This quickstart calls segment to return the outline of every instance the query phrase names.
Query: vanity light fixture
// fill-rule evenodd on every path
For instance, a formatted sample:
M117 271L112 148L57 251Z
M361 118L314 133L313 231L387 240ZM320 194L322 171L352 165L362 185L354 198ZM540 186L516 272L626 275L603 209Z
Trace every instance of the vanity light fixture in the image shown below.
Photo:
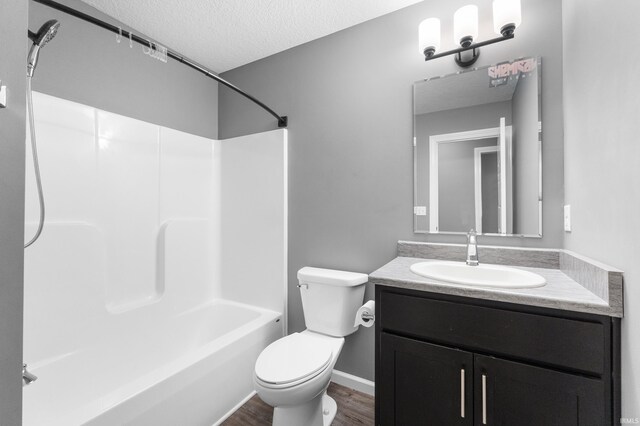
M515 29L521 24L521 11L520 0L493 0L493 26L496 33L501 36L481 42L474 41L478 38L478 7L474 5L466 5L457 10L454 15L454 26L453 31L455 44L460 44L460 48L438 53L440 47L441 35L440 19L436 18L429 18L421 22L419 26L419 45L420 51L425 57L426 61L454 54L456 63L462 67L469 67L477 61L480 53L479 48L486 45L492 44L514 38Z

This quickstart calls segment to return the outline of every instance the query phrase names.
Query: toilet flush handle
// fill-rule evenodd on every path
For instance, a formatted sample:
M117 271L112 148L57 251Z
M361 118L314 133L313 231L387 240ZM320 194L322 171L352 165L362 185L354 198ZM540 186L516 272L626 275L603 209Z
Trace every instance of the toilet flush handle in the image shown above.
M302 288L303 286L306 287L307 291L309 287L308 284L302 284L301 283L297 284L298 289L299 288Z

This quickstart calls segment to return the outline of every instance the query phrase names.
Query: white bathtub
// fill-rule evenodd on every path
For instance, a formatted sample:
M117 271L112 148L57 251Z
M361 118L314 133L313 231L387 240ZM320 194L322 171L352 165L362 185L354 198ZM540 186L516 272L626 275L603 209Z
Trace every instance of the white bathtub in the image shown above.
M40 379L23 390L23 418L25 426L124 425L211 426L253 391L252 378L254 363L260 351L283 333L283 321L277 322L286 308L287 256L287 132L280 130L219 141L197 136L38 93L34 97L39 155L48 213L41 238L25 252L24 279L24 360ZM30 160L26 162L25 238L30 238L37 228L39 212L33 167ZM248 243L254 255L249 269L246 264ZM222 300L242 301L245 305Z
M167 319L163 324L141 317L135 322L123 318L123 322L114 321L112 330L96 330L95 341L71 352L41 360L30 365L30 371L39 377L38 381L23 389L23 421L25 426L60 425L68 426L77 425L168 425L172 426L211 425L220 421L235 407L253 392L252 376L255 361L263 348L284 334L280 313L222 300L217 300Z

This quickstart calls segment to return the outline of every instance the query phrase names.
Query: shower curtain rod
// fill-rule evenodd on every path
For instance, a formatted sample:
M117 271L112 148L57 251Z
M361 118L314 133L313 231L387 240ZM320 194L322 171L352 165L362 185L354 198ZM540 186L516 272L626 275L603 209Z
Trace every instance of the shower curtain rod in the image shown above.
M279 115L265 104L256 98L245 92L236 86L220 77L204 67L177 53L167 49L167 56L204 74L245 97L261 107L278 120L278 128L286 128L288 124L288 117ZM51 0L32 0L35 2L49 7L73 16L112 32L131 39L136 42L146 47L150 46L151 41L125 30L89 15L67 6Z

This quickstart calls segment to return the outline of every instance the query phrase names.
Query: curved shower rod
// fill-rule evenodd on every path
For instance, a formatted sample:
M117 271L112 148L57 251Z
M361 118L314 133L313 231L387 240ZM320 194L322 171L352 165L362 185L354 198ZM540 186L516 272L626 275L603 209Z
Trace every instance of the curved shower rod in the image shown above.
M281 116L265 104L256 98L215 74L206 68L187 58L167 48L167 56L192 68L204 74L245 97L261 107L278 120L278 128L286 128L288 124L288 116ZM130 38L134 41L146 47L150 46L151 41L125 30L89 15L67 6L51 0L32 0L35 2L49 7L73 16L112 32Z

